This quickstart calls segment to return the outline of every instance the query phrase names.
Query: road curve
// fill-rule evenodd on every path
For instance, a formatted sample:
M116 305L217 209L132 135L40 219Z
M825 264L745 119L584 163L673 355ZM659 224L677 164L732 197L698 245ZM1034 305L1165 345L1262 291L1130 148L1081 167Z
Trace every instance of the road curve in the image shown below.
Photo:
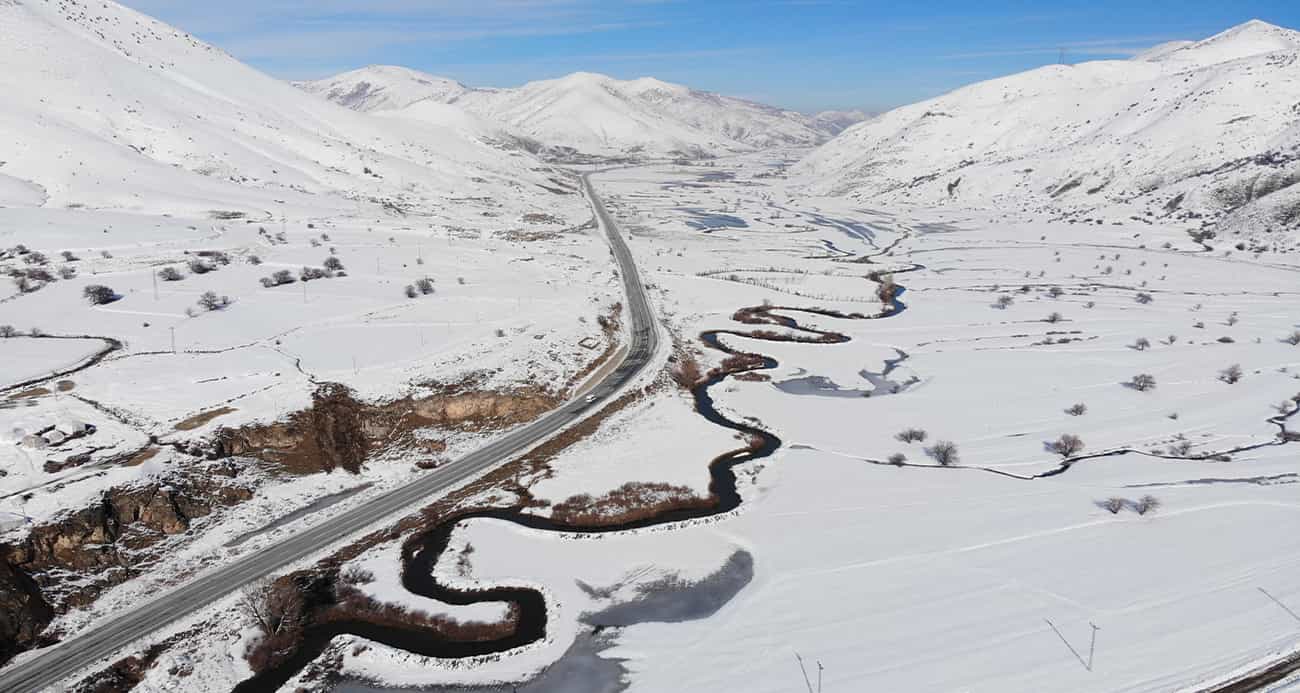
M583 399L568 403L537 420L453 462L434 469L409 484L393 490L225 566L209 571L180 587L59 644L20 658L0 673L0 692L34 692L50 687L182 617L200 609L258 579L337 544L405 510L422 505L490 469L508 461L577 420L592 406ZM659 332L631 253L585 173L582 185L600 226L605 232L620 270L628 305L630 343L622 363L588 393L603 400L636 377L653 358L659 346Z

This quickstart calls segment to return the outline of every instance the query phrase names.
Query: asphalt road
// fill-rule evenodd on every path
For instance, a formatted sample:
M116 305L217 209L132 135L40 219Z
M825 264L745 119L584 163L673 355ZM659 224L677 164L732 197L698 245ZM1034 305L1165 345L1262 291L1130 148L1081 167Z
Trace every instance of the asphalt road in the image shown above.
M659 335L635 262L618 229L588 181L588 174L583 177L589 200L602 229L606 232L624 284L631 339L624 361L586 395L555 410L540 419L453 462L432 470L417 480L371 500L228 565L205 573L183 586L128 611L115 615L111 620L28 657L0 671L0 691L12 693L43 690L178 619L200 609L258 579L340 543L404 511L421 506L474 477L509 460L578 419L595 405L585 401L590 395L603 400L634 378L650 361L658 347Z

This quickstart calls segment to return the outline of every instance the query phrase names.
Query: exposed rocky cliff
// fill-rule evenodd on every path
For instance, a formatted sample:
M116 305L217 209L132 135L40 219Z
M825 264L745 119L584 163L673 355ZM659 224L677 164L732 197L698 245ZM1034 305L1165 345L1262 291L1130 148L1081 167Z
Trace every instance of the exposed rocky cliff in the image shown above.
M65 515L53 522L32 528L21 541L0 545L0 661L8 661L12 656L39 643L42 632L57 612L90 603L105 589L133 577L149 559L146 549L167 537L187 531L194 520L208 515L220 507L236 504L252 497L252 491L231 481L237 470L231 465L206 466L197 474L107 490L95 504Z

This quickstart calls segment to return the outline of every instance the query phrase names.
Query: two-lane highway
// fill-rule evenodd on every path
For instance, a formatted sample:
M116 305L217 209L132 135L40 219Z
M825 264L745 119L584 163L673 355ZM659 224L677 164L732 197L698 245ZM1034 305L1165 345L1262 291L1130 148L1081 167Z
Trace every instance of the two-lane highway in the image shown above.
M534 422L424 476L223 567L217 568L158 598L113 616L109 621L47 649L21 658L0 673L0 691L14 693L42 690L115 653L139 639L238 590L249 583L338 544L402 512L423 505L495 467L518 456L595 408L583 398L560 407ZM622 363L589 393L602 401L634 379L653 358L659 347L659 333L635 262L615 223L590 185L589 174L582 177L584 189L601 228L605 231L621 274L628 305L630 343Z

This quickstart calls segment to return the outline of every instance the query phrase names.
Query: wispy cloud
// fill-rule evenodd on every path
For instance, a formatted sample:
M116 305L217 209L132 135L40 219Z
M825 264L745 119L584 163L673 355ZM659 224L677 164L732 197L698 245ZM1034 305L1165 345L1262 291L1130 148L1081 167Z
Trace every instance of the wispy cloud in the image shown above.
M1068 55L1105 56L1130 56L1135 55L1157 44L1175 39L1167 36L1144 36L1123 38L1065 42L1055 45L1046 45L998 48L942 54L935 57L942 59L977 59L995 57L1029 56L1038 55L1054 55L1063 51Z

